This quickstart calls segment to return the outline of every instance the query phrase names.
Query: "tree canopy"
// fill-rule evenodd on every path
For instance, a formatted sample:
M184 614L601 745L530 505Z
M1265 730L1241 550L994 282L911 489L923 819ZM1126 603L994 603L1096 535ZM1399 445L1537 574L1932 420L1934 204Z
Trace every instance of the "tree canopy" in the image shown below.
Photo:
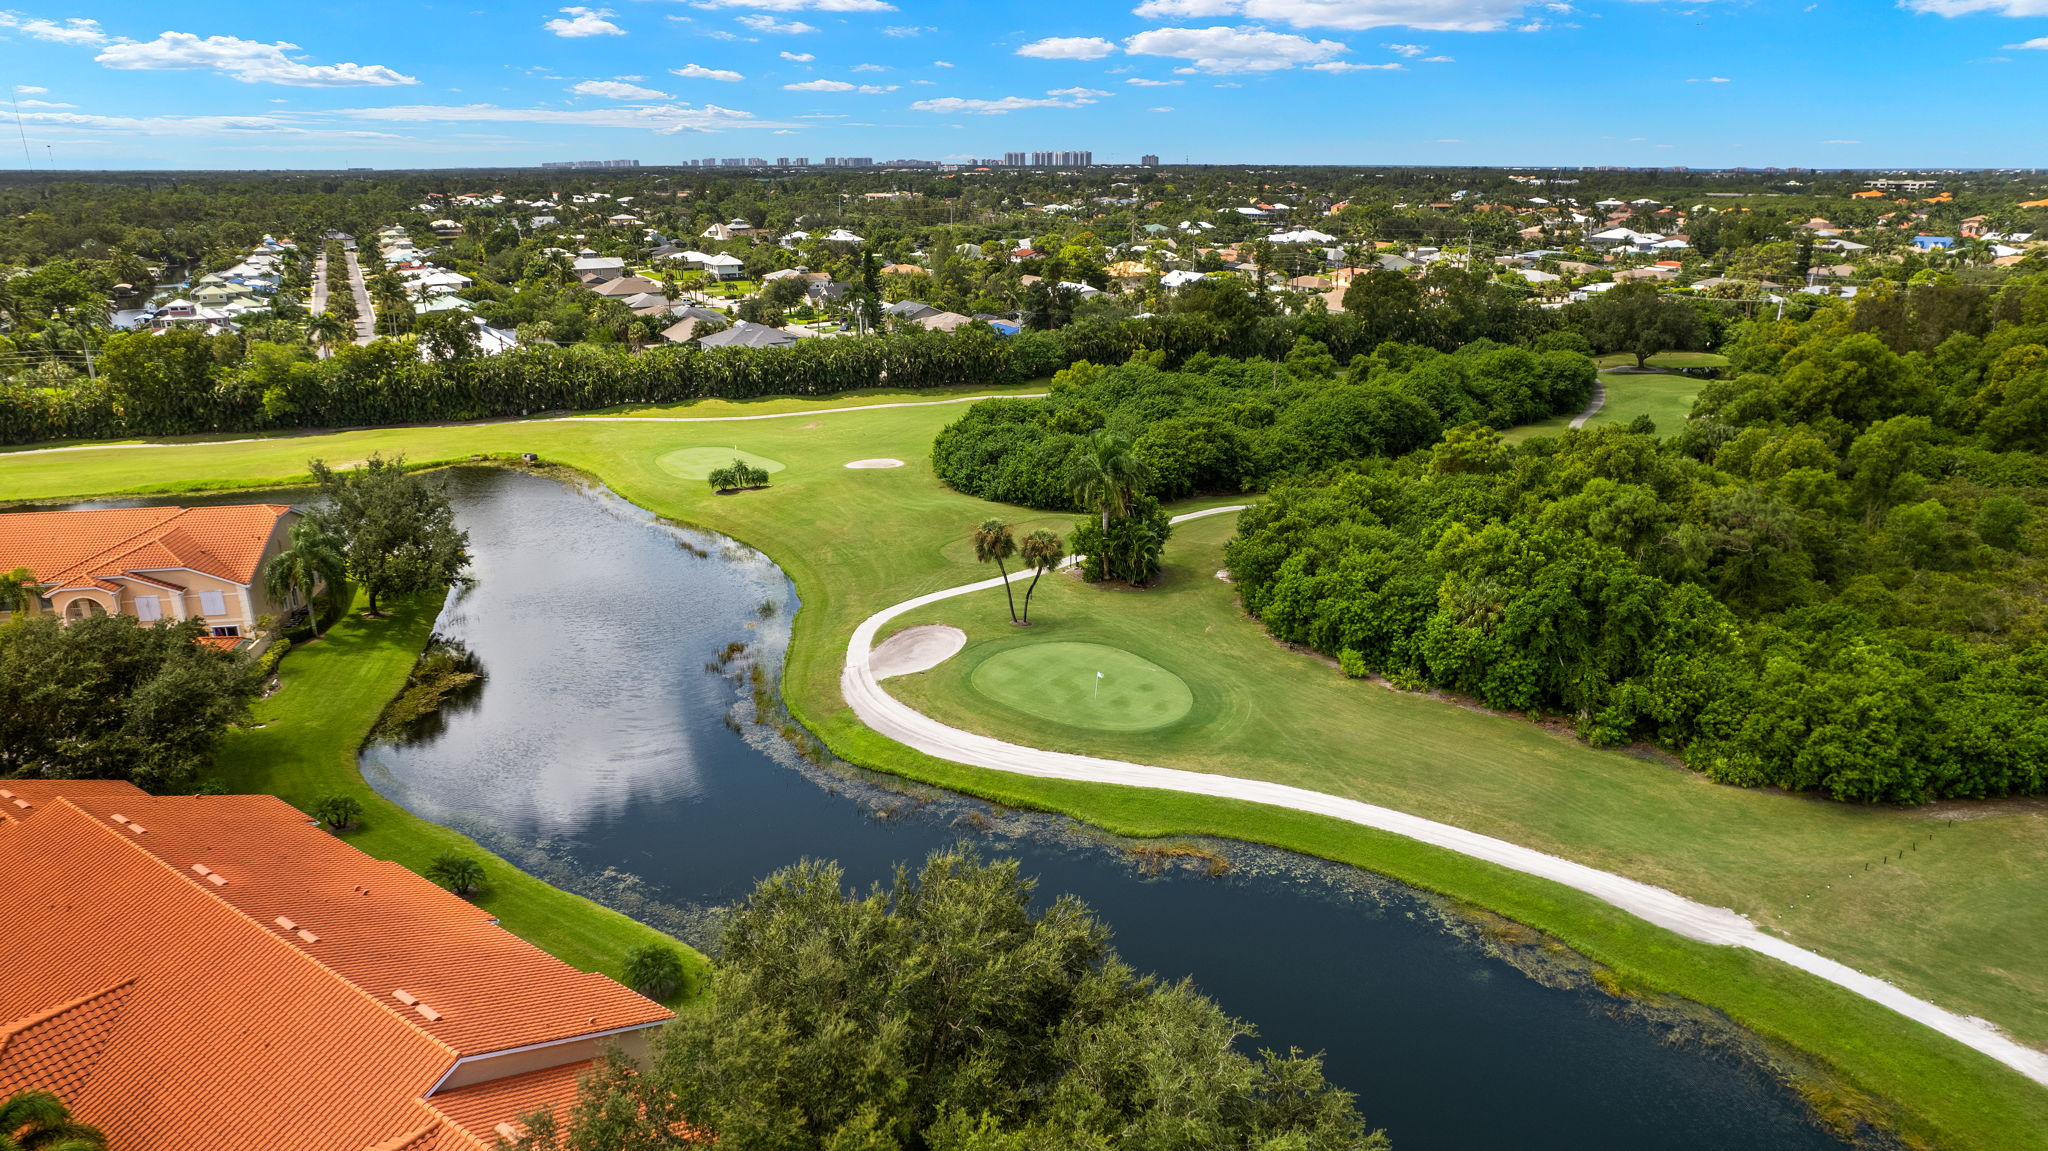
M1040 903L1014 861L985 862L968 849L954 847L865 894L848 892L836 864L807 861L770 876L734 911L724 930L712 1001L667 1025L645 1074L614 1058L586 1083L567 1123L533 1122L521 1148L599 1151L717 1146L728 1151L1024 1151L1054 1147L1323 1151L1386 1151L1385 1135L1368 1130L1350 1095L1327 1084L1316 1056L1242 1049L1255 1032L1182 982L1164 985L1134 972L1110 949L1108 928L1071 896Z
M308 464L323 501L312 516L327 535L338 540L349 578L361 585L368 594L370 611L375 612L381 599L445 587L468 567L467 534L455 526L452 505L437 485L418 473L406 471L402 455L388 460L374 454L359 467L338 471L315 459Z

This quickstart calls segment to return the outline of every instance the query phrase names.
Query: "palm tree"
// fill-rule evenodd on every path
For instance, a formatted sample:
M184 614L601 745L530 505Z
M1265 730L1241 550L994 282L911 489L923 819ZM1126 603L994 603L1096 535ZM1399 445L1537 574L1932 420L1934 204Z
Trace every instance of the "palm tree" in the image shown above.
M1082 451L1075 457L1068 476L1069 489L1078 503L1100 510L1103 535L1107 538L1111 514L1121 517L1128 514L1131 498L1151 477L1150 468L1133 453L1131 438L1104 428L1095 430Z
M1029 625L1029 605L1036 586L1044 571L1054 569L1064 556L1065 544L1060 536L1048 530L1040 529L1028 533L1021 542L1020 554L1024 564L1033 569L1034 573L1024 598L1024 607L1021 623Z
M104 1135L96 1129L72 1119L68 1107L53 1093L31 1090L16 1093L0 1101L0 1151L106 1151L107 1144Z
M314 806L312 813L317 819L338 831L345 829L359 821L362 815L362 805L355 797L347 795L332 795L323 799Z
M35 605L39 583L33 570L26 567L19 567L10 571L0 572L0 610L20 614L25 614Z
M1003 578L1003 586L1009 601L1010 615L1013 623L1019 621L1014 598L1003 562L1017 553L1017 545L1009 526L1000 520L991 519L981 523L971 537L978 562L995 562Z
M306 336L317 345L323 353L331 353L333 345L353 335L353 325L333 311L324 311L307 322Z
M337 595L347 572L338 541L314 518L302 518L290 528L290 547L272 557L263 570L265 590L274 600L287 600L296 593L302 596L310 612L313 596L319 587L324 585ZM314 636L320 635L317 614L313 618Z
M466 897L482 886L484 875L482 866L475 860L469 857L450 852L439 855L425 871L426 877L440 883L456 894Z

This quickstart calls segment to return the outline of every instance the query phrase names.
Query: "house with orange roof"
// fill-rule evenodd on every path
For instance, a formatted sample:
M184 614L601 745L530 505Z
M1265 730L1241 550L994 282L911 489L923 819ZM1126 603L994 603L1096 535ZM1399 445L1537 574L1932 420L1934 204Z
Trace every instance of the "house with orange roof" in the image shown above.
M226 644L245 645L256 635L258 620L305 606L297 595L275 602L262 588L262 565L289 544L289 529L301 514L286 504L252 504L192 508L158 507L32 512L0 515L0 571L31 570L40 596L30 613L53 612L68 620L103 614L125 614L145 622L203 617L213 638Z
M369 858L272 796L154 796L117 781L0 780L0 873L9 877L10 911L0 918L0 953L9 957L0 986L0 1096L31 1088L53 1091L122 1151L186 1151L191 1148L290 1148L296 1151L481 1151L522 1135L521 1117L568 1107L593 1060L612 1044L636 1058L672 1012L599 974L581 972L511 935L484 911L396 864Z

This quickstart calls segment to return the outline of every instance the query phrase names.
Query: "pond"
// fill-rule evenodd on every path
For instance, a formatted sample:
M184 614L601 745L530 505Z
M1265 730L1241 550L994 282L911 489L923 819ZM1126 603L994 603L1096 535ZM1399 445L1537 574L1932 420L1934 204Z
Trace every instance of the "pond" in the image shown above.
M1499 945L1436 901L1361 872L1262 848L1216 844L1231 866L1147 866L1130 848L1064 818L1012 812L962 797L808 763L752 718L744 668L779 669L797 599L788 580L768 558L714 534L673 528L605 491L505 469L467 467L441 472L472 544L475 582L450 594L437 630L478 658L488 677L482 691L410 741L366 747L360 762L370 784L422 816L462 829L526 869L700 943L715 938L719 908L745 895L762 875L804 857L837 859L861 887L963 838L990 855L1016 856L1044 896L1071 891L1104 917L1127 961L1172 980L1186 975L1231 1013L1258 1025L1261 1045L1325 1052L1327 1072L1404 1151L1515 1147L1524 1151L1696 1151L1840 1149L1772 1075L1681 1021L1648 1017L1555 970L1503 961ZM723 668L719 658L736 642L747 652Z

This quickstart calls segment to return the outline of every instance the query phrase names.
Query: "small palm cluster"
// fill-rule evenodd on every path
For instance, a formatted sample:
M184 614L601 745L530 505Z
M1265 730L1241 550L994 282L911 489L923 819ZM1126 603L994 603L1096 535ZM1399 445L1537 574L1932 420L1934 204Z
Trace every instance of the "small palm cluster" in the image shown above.
M765 469L751 465L737 457L729 466L713 470L707 477L710 486L716 491L722 492L764 487L769 484L769 472Z
M449 851L437 857L425 871L426 877L444 886L457 895L466 897L482 887L484 880L484 869L475 859Z
M673 948L655 944L649 944L636 948L628 954L625 964L626 982L637 992L657 1000L669 999L682 989L687 979L686 971L680 954Z
M100 1131L73 1119L66 1105L55 1095L45 1091L28 1090L19 1092L0 1100L0 1151L106 1151L107 1143Z
M1065 543L1057 533L1042 529L1031 531L1020 542L1015 539L1011 527L1002 521L991 519L980 524L971 537L979 563L994 562L1002 574L1012 622L1028 626L1030 599L1042 574L1058 566L1065 553ZM1021 619L1010 585L1004 561L1020 555L1025 568L1034 572L1027 590Z

